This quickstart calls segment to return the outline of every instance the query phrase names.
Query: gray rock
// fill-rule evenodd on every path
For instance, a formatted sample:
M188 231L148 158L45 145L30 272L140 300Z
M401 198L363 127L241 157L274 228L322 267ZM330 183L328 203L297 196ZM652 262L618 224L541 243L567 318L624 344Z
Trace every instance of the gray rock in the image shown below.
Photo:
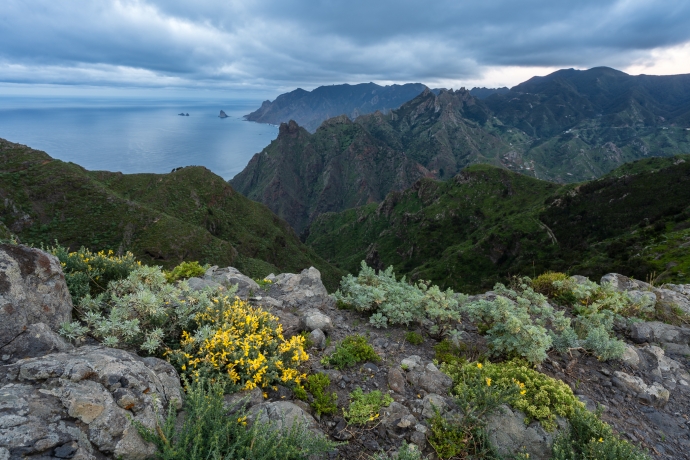
M21 359L38 357L55 352L65 352L73 349L74 347L58 334L52 330L44 323L37 323L29 325L16 337L9 343L0 349L0 364L11 364Z
M422 415L426 418L430 418L434 416L437 409L442 415L446 408L446 402L440 395L436 394L427 394L423 399L422 403L423 407Z
M0 350L17 338L30 324L43 323L56 332L62 323L71 321L72 302L59 261L56 257L43 251L21 245L0 244ZM5 353L0 351L0 356Z
M411 355L401 361L401 367L407 370L411 371L415 370L419 367L421 367L422 359L419 355Z
M639 366L640 360L639 356L634 346L626 345L626 348L621 359L624 363L635 368Z
M390 389L396 393L404 395L406 386L406 381L404 376L400 369L391 367L388 372L388 384Z
M272 297L283 302L285 306L291 308L306 309L311 308L324 309L328 308L334 304L334 300L329 296L327 291L321 280L320 273L315 267L303 270L300 274L292 274L288 273L280 274L274 277L273 282L267 294Z
M260 287L256 282L233 267L219 268L213 265L206 273L202 279L208 282L215 283L227 287L237 286L236 295L245 299L254 295L263 292Z
M670 395L669 391L660 384L655 382L651 385L647 385L641 378L619 371L615 371L613 381L615 385L636 395L640 399L646 402L650 402L659 407L663 407L668 401Z
M323 435L322 431L320 430L316 421L312 416L300 407L289 401L277 401L263 403L253 407L250 409L248 417L252 422L257 421L261 423L271 423L277 430L290 429L297 423L307 428L314 433L318 435Z
M411 433L409 438L410 442L417 446L421 450L423 450L426 444L426 436L425 434L418 431L415 431Z
M637 343L651 342L672 343L687 345L690 341L690 328L675 326L656 321L651 322L637 322L632 324L630 328L630 336L633 341Z
M441 394L447 394L452 385L452 379L447 375L439 371L435 371L425 370L421 375L418 381L418 386L430 393Z
M397 402L393 402L387 407L382 407L379 412L379 418L381 422L384 426L389 427L397 426L400 420L408 416L412 416L408 408L402 404Z
M617 291L651 291L653 287L651 284L644 282L616 273L610 273L603 276L600 281L600 285L607 283L612 285Z
M20 361L0 367L0 445L5 446L14 457L14 451L23 456L51 456L51 450L59 447L66 452L74 446L74 458L120 457L134 460L147 458L155 452L155 447L141 440L131 420L137 420L150 429L155 427L156 413L165 414L169 403L181 408L182 394L177 373L167 362L154 358L142 359L126 351L99 347L85 346L70 352L52 354Z
M551 458L553 442L553 434L545 431L537 422L528 426L524 423L525 415L519 411L512 411L509 407L504 405L499 412L487 417L487 432L490 440L501 455L514 455L518 453L528 453L531 460L547 460Z
M254 305L262 307L266 309L283 309L283 302L267 296L255 296L249 298L249 302Z
M190 288L194 290L199 291L206 289L215 289L221 286L220 283L206 279L195 277L193 277L186 280L186 281Z
M270 312L278 318L283 330L283 334L285 338L289 338L299 333L300 331L300 318L292 313L282 310L275 310Z
M250 408L264 402L262 389L257 387L252 390L246 390L224 396L225 406L230 412L245 411Z
M322 350L326 347L326 337L324 333L321 329L313 329L309 335L310 339L313 343L315 348Z
M302 330L311 331L318 329L325 332L331 331L333 326L332 323L331 318L317 309L309 309L300 317L300 326Z
M690 297L684 295L676 291L668 289L663 288L659 289L654 289L657 299L657 306L662 309L667 309L672 310L677 307L686 314L690 314Z

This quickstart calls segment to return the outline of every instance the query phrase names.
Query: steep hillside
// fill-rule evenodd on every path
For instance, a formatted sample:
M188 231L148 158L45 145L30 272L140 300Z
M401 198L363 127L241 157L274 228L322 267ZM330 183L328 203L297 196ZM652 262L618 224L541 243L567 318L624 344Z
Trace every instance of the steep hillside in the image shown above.
M318 87L312 91L306 91L300 88L288 93L282 94L273 101L265 101L259 109L245 116L246 120L264 123L279 124L292 119L312 133L327 119L341 115L345 115L354 120L359 115L371 113L378 110L384 112L398 107L421 93L426 87L419 83L410 83L402 85L381 86L373 83L364 83L355 85L344 84Z
M264 276L272 271L297 271L313 265L320 269L332 287L341 274L300 242L288 224L273 214L263 205L251 201L235 191L220 177L201 167L186 168L170 174L125 174L87 171L77 165L53 159L45 153L0 139L0 196L3 200L0 216L1 221L24 242L32 244L51 244L56 240L73 248L83 245L95 250L111 248L120 251L130 250L145 262L170 267L184 260L196 260L220 265L240 267L255 276Z
M397 272L432 281L454 289L476 291L491 287L495 281L517 274L533 275L549 270L558 270L598 277L610 271L625 272L642 279L653 275L664 281L688 282L690 274L690 205L690 157L644 160L595 181L578 185L560 186L489 166L473 165L445 183L424 179L405 192L391 194L380 204L322 215L312 225L307 243L326 259L347 271L355 272L361 259L380 269L392 264Z
M255 155L244 170L233 178L230 182L234 188L251 199L264 203L279 216L285 219L299 232L307 228L315 217L325 212L340 210L380 201L392 190L402 190L428 173L425 169L409 159L405 154L376 139L361 126L342 116L327 121L312 135L292 121L281 125L277 139L260 153Z
M380 112L359 117L353 123L345 115L328 120L312 135L292 122L281 125L278 138L260 153L255 155L244 170L230 181L233 187L250 198L262 202L287 221L300 233L319 215L325 212L335 212L372 202L380 202L390 191L406 189L421 177L450 178L467 165L477 163L502 165L500 156L511 152L511 147L496 136L481 128L480 123L487 123L488 114L467 91L441 91L438 95L427 90L387 116Z

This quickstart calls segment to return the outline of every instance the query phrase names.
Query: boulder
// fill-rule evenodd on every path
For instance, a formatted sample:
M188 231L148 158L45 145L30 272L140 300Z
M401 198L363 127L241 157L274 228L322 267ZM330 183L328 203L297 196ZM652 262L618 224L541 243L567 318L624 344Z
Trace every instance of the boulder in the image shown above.
M411 371L415 370L419 367L421 367L422 359L419 355L412 355L403 359L400 364L403 369Z
M203 284L195 280L193 283L203 286L209 286L214 287L220 285L228 288L233 286L237 287L236 295L244 299L262 292L260 286L252 279L233 267L220 268L213 266L207 270L202 280ZM192 282L191 278L188 282Z
M0 352L0 364L10 364L22 359L37 357L56 352L66 352L75 348L58 334L52 330L44 323L37 323L30 325L9 343L3 347Z
M320 273L315 267L303 270L300 274L285 273L268 277L272 282L267 295L275 299L282 301L285 307L296 308L301 310L310 308L323 309L330 307L334 304L334 300L329 296L327 291L321 280Z
M332 331L333 326L331 318L320 311L320 310L312 308L306 311L300 318L300 326L302 330L305 330L310 332L314 330L319 329L324 332Z
M436 394L427 394L423 399L422 403L423 407L422 415L426 418L430 418L434 416L436 411L443 414L447 406L445 400L440 395Z
M553 433L546 432L539 423L525 424L525 416L522 412L513 410L504 404L498 412L488 417L487 422L487 432L490 441L502 455L511 456L517 453L528 453L531 460L548 460L552 457Z
M312 342L317 349L322 350L326 347L326 337L324 333L321 329L315 329L310 332L309 337Z
M392 367L388 370L388 384L390 389L399 394L404 395L406 387L406 382L405 377L401 371L402 370Z
M600 284L610 283L617 291L651 291L653 287L651 284L630 278L626 276L615 273L610 273L603 276L600 281Z
M169 403L181 408L182 392L177 373L169 363L155 358L142 358L122 350L93 346L84 346L70 352L54 353L41 357L22 360L10 365L0 366L0 444L8 450L12 458L39 456L48 458L69 456L87 459L109 457L118 457L137 460L147 458L155 452L155 447L143 441L131 421L137 421L150 428L155 428L157 414L166 414Z
M626 345L625 350L621 359L624 363L636 369L640 363L640 358L634 346Z
M300 407L289 401L276 401L259 404L250 409L248 417L252 422L270 423L277 429L291 429L295 423L299 423L317 435L323 435L315 419L308 413Z
M686 345L690 342L690 328L675 326L656 321L650 322L639 322L633 323L630 327L630 336L633 341L637 343L651 342L668 343L672 343Z
M57 331L62 323L71 321L72 309L72 302L59 261L56 257L43 251L22 245L0 244L0 357L4 354L3 349L25 331L28 326L37 323L43 323L53 331Z

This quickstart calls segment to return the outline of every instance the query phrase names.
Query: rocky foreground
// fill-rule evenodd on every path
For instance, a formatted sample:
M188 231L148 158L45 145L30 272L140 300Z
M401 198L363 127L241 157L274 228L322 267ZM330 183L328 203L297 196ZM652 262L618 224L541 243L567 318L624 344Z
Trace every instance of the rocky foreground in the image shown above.
M74 346L56 333L60 324L70 319L73 307L59 262L53 256L29 247L1 245L0 258L0 460L27 458L103 459L108 458L144 459L154 454L154 447L140 439L132 421L154 428L156 414L164 414L171 404L179 410L182 393L178 373L166 361L94 344ZM310 351L309 372L323 372L331 378L330 392L337 392L339 406L346 406L349 394L358 386L367 391L377 389L389 393L394 402L381 410L377 424L364 428L350 427L340 415L318 417L308 404L295 398L291 390L282 386L263 395L260 390L225 396L229 407L245 404L252 417L289 425L299 420L315 431L344 442L331 458L365 458L380 451L395 452L404 440L418 446L430 459L435 456L426 439L434 406L447 414L457 410L449 391L452 381L433 364L435 340L428 338L416 346L405 341L406 328L373 329L364 315L339 308L327 292L316 269L267 277L272 283L262 286L233 268L210 268L203 277L187 281L195 288L236 285L238 295L278 315L287 336L307 331L314 345ZM654 457L666 459L690 458L690 375L688 369L690 350L690 329L657 322L638 322L617 332L628 344L623 360L599 362L594 357L575 351L568 355L551 354L538 370L566 382L589 409L603 408L602 418L629 440L648 449ZM523 449L534 459L549 459L554 433L545 432L537 422L525 426L523 414L506 407L503 413L490 417L488 429L492 442L507 454ZM333 344L354 333L364 335L382 359L342 371L325 368L320 359L333 350ZM656 302L669 302L690 313L690 285L671 285L660 289L613 273L604 278L632 295L654 296ZM463 339L471 355L487 350L475 324L463 321Z

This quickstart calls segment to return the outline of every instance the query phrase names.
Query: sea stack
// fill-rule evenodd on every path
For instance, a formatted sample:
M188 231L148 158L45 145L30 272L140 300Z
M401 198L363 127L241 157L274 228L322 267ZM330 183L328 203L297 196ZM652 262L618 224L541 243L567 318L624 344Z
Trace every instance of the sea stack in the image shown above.
M226 113L222 110L220 110L219 118L226 118L228 117Z

